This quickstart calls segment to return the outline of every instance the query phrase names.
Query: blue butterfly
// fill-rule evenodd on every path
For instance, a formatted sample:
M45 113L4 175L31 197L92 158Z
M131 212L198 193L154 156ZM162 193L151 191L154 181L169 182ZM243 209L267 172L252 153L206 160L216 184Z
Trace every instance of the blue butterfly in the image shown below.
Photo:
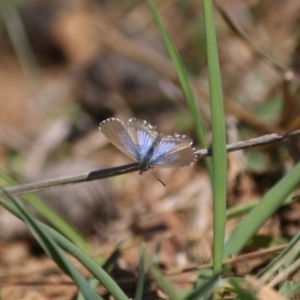
M155 128L144 120L133 118L129 119L126 125L118 119L114 118L110 118L100 123L100 127L99 128L109 141L121 151L130 157L134 160L139 162L139 166L140 174L154 167L172 168L192 165L195 161L197 157L195 150L191 146L193 142L188 136L176 134L173 136L165 136L155 131Z

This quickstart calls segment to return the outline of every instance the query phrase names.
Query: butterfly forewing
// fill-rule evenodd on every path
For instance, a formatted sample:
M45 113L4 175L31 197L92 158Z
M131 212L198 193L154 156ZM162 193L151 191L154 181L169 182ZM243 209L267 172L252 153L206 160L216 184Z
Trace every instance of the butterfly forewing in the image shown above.
M127 128L130 135L136 146L139 150L139 160L143 160L153 145L154 142L158 135L158 134L155 130L155 128L145 121L139 119L133 118L127 121Z
M120 120L113 118L111 118L101 122L99 127L102 132L107 138L110 142L120 150L133 159L137 161L139 160L139 150L136 145L134 141L132 140L131 136L128 132L126 126Z

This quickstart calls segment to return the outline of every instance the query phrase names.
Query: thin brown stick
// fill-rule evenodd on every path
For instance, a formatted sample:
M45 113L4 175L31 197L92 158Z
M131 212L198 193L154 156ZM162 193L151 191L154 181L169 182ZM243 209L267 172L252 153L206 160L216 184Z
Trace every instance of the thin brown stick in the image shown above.
M227 152L231 152L249 148L266 145L269 144L274 143L283 139L290 137L295 136L300 134L300 129L281 134L276 133L264 135L260 137L251 139L247 141L243 141L231 144L226 146ZM199 156L199 158L203 158L212 155L212 150L213 149L210 148L206 149L202 149L198 151L197 152Z
M5 188L6 191L14 195L19 195L34 192L51 188L58 186L61 186L83 182L93 181L94 180L106 178L120 175L136 171L139 169L138 163L134 163L128 165L105 169L98 170L77 175L71 176L61 177L53 179L36 182L17 186ZM3 194L0 190L0 196L3 196Z
M264 284L254 277L252 276L246 276L242 286L243 287L252 294L255 298L255 299L266 300L272 299L273 300L287 300L287 298L286 298L268 286Z
M288 277L292 274L298 270L299 270L300 266L300 259L298 259L294 262L282 272L275 277L274 278L274 279L269 282L268 285L270 287L274 287L283 281L287 280Z
M19 195L34 192L41 190L52 188L58 186L63 186L69 184L73 184L106 178L121 175L139 170L139 163L133 163L133 164L111 168L98 170L78 175L62 177L53 179L47 180L11 187L6 188L6 191L15 195ZM274 134L269 134L256 138L251 139L247 141L243 141L231 144L226 146L227 152L231 152L254 147L275 143L276 142L289 137L300 135L300 129L293 131L282 134L272 133ZM207 149L202 149L197 151L198 159L213 155L212 154L212 147ZM0 196L3 196L3 194L0 190Z
M236 257L228 259L225 259L222 263L223 265L230 264L240 261L243 261L262 256L271 254L276 253L284 249L288 244L283 244L285 245L275 246L274 247L256 251L251 253L240 255ZM199 270L211 268L213 267L213 263L206 263L208 264L204 264L191 267L187 268L183 268L172 270L170 270L164 273L167 276L173 276L181 274L187 272L197 271Z

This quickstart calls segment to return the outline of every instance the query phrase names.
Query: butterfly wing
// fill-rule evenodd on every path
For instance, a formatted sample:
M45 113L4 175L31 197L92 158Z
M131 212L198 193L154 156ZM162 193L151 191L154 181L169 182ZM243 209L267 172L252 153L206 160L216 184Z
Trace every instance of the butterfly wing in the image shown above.
M133 118L129 120L125 126L123 122L115 118L111 118L100 123L100 129L110 142L121 151L133 159L144 164L145 170L149 168L149 166L156 166L169 168L185 166L193 164L196 156L194 150L191 146L193 141L188 137L184 135L166 136L159 135L155 130L155 128L145 121L143 120Z
M191 147L192 143L191 139L185 135L175 135L174 137L170 136L166 136L161 139L154 152L150 161L150 164L154 166L169 168L177 167L188 166L194 163L196 155L195 154L194 148Z
M116 147L121 151L133 159L137 161L139 161L139 150L136 145L123 122L122 122L118 119L114 118L110 118L106 120L102 122L101 121L99 128L109 141Z
M142 161L146 156L149 151L153 145L154 142L158 136L158 134L155 130L155 127L154 127L145 121L140 119L132 118L128 120L127 124L127 128L130 135L136 146L139 150L139 160Z

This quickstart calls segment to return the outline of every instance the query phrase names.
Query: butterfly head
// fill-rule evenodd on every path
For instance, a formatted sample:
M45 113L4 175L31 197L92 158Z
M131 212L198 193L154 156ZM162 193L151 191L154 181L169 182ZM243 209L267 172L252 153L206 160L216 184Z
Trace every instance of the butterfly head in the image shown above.
M148 162L142 161L144 162L140 162L139 167L139 175L143 175L142 174L150 169L153 169L153 165L152 167Z

